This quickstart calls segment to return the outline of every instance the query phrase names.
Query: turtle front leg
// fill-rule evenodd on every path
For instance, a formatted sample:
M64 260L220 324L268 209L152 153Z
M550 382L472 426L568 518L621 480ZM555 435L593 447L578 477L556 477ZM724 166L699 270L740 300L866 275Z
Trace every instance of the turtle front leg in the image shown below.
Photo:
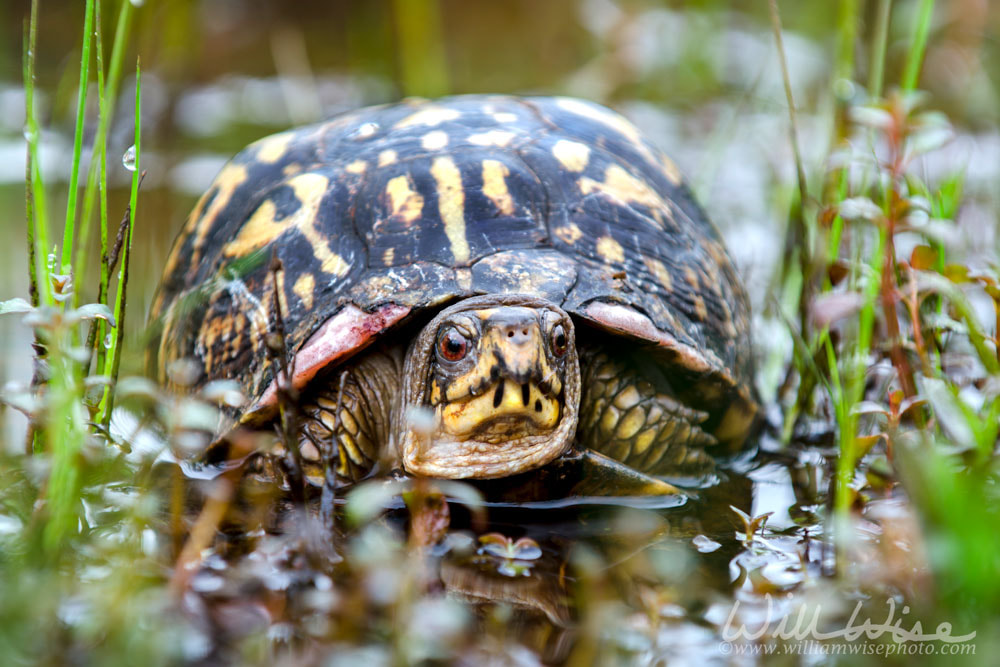
M365 477L380 459L389 438L392 407L398 393L402 359L400 351L393 348L386 350L375 350L363 355L355 362L332 374L329 382L307 397L302 406L302 418L299 445L306 469L304 474L311 483L322 486L326 464L334 467L338 485L353 483Z
M707 414L687 407L665 392L658 389L627 356L610 354L602 349L583 349L581 353L582 391L578 432L578 440L580 444L624 463L639 471L654 474L702 474L712 470L715 464L704 448L716 443L716 439L698 426L707 419Z

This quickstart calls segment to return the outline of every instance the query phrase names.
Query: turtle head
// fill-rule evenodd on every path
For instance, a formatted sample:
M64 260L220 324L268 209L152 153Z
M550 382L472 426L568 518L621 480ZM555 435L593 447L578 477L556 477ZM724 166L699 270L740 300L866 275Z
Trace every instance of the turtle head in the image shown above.
M547 463L567 450L576 428L580 391L580 376L572 321L564 311L550 303L533 297L494 296L471 298L445 309L426 326L408 353L403 384L400 448L404 468L411 473L450 478L492 478L516 474ZM414 420L414 411L424 415Z

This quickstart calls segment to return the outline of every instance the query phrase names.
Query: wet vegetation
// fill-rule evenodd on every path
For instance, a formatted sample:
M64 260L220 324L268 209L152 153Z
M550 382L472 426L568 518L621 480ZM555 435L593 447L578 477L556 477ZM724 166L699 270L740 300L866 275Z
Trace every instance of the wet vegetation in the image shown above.
M976 634L959 660L988 663L1000 638L1000 516L997 445L1000 428L1000 175L998 7L978 0L840 0L828 3L604 0L492 3L398 0L370 3L110 2L18 3L3 8L0 96L3 161L0 195L6 258L2 304L3 446L0 450L0 656L9 664L202 664L631 663L830 660L821 645L867 646L868 656L840 652L843 661L908 660L905 646L948 646L942 638ZM144 314L170 242L196 197L229 155L263 134L368 103L454 92L564 92L612 104L676 158L728 242L754 300L759 389L767 414L752 451L726 463L711 480L674 480L686 494L654 503L580 499L526 504L488 502L474 485L416 479L365 483L345 497L308 498L197 464L224 411L246 400L226 381L188 392L190 368L171 367L174 392L143 378ZM835 633L865 620L897 629L848 639ZM937 640L900 643L917 622ZM781 620L804 631L799 637L773 631ZM248 453L259 444L249 433L234 444Z

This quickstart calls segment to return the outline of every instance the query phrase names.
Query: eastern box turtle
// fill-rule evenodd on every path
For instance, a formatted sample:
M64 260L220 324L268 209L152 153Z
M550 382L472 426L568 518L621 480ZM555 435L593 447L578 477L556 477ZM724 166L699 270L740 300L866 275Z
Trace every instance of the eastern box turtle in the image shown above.
M356 480L381 469L443 478L498 478L541 467L573 448L594 450L645 474L681 474L706 470L715 452L731 452L743 445L755 416L747 298L717 232L682 181L676 166L625 119L604 107L578 99L462 96L433 101L417 100L353 111L319 124L271 136L252 144L226 165L196 206L172 250L151 315L162 327L154 357L162 382L171 361L194 358L203 382L236 378L251 402L234 420L252 427L264 427L277 413L276 369L265 349L279 295L288 352L295 354L292 384L301 397L301 451L305 460L334 463L340 480ZM284 269L270 270L274 254Z

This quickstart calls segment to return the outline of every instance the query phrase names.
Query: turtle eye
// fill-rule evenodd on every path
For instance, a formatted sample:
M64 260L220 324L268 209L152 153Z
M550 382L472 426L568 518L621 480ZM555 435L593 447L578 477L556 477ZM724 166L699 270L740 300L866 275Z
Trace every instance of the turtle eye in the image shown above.
M552 330L550 335L552 348L555 355L560 357L566 354L568 342L564 327L560 324L555 326Z
M438 344L438 353L440 357L447 361L455 362L460 360L466 356L470 342L468 338L454 328L449 328L440 338Z

